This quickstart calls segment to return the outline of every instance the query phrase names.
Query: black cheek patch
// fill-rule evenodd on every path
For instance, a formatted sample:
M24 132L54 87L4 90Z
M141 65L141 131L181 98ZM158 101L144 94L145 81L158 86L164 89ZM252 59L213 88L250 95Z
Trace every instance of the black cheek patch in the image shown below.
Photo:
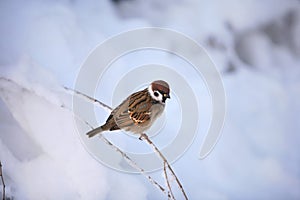
M165 103L165 102L167 98L163 96L162 102Z

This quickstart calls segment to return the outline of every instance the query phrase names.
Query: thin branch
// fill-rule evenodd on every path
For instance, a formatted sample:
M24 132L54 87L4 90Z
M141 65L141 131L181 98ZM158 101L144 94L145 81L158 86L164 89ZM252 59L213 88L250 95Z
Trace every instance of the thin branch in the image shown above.
M175 197L172 190L168 176L167 171L166 163L164 161L163 166L164 166L163 169L164 174L166 181L167 186L169 190L168 193L168 198L171 199L175 200Z
M137 163L132 160L128 155L119 148L113 144L106 138L105 139L104 135L100 134L99 136L103 141L117 152L121 154L122 156L127 162L129 164L136 169L149 180L149 182L155 186L165 194L166 194L166 191L164 187L162 186L151 177L150 175L146 174L145 170L143 168L139 167ZM77 118L81 120L87 124L91 129L94 129L89 123L81 119L77 116Z
M146 174L145 170L143 168L139 167L137 163L132 160L128 155L119 148L113 144L106 138L105 139L104 135L100 134L99 136L103 141L117 152L121 154L122 156L127 162L129 164L136 169L149 180L149 182L155 186L165 194L166 194L166 191L164 187L162 186L151 177L150 175ZM86 121L82 119L78 116L74 114L73 114L76 118L83 122L92 129L94 129L94 127Z
M186 200L188 199L188 198L184 190L182 185L179 180L171 166L165 157L161 152L156 146L149 138L145 133L142 133L140 137L141 139L145 139L145 140L154 150L167 166L170 171L172 174L174 176L179 188L183 194Z
M150 176L146 174L145 170L137 165L129 156L116 146L114 145L101 134L98 136L107 144L113 148L113 149L121 154L123 158L125 158L130 165L136 169L150 181L150 183L157 187L160 190L165 194L167 194L165 188L162 186L157 182Z
M3 185L2 187L2 191L3 195L2 193L2 199L5 200L5 184L3 176L2 168L2 164L0 160L0 173L2 184Z
M89 96L83 93L73 89L69 88L65 86L64 85L64 89L68 92L71 92L87 100L91 101L96 104L100 105L101 107L105 109L109 112L113 111L111 110L113 109L109 106L96 99Z

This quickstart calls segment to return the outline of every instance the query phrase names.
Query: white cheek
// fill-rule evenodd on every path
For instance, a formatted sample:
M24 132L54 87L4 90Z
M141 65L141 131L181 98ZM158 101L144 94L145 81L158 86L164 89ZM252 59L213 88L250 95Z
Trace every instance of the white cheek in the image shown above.
M160 101L161 103L162 99L162 96L159 92L158 94L160 95L156 96L155 97L155 94L153 98L157 101Z
M161 94L157 92L158 94L158 96L155 96L153 92L153 97L152 95L153 99L155 99L156 101L160 101L161 103L162 99L162 95Z
M162 102L163 98L163 97L159 92L159 95L156 100Z
M157 96L154 95L154 91L152 91L151 84L148 89L149 93L150 93L151 97L157 101L163 102L162 101L163 97L162 94L161 94L158 92L159 95Z
M148 91L153 99L156 99L158 97L155 97L154 92L152 90L151 84L148 88Z

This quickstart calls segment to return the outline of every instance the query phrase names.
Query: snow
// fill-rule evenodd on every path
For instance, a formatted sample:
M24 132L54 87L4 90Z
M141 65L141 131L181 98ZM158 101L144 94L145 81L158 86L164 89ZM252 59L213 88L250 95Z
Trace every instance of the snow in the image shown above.
M183 1L145 1L139 0L118 2L89 0L85 1L40 1L32 0L24 2L13 0L0 2L0 27L1 32L0 47L0 76L14 80L16 83L0 79L0 155L7 187L7 195L16 199L125 199L159 199L166 198L142 176L115 171L97 161L90 155L78 136L72 112L67 108L71 108L72 101L71 96L63 91L62 85L73 87L77 75L84 60L97 45L116 34L136 28L154 26L170 28L188 35L203 46L221 73L227 97L226 119L222 135L215 148L207 158L199 161L199 151L209 124L211 112L209 95L203 86L192 86L196 81L195 75L189 76L190 71L185 70L184 62L166 53L149 50L126 55L114 63L97 89L97 97L109 105L116 104L121 100L112 98L121 95L109 92L116 84L104 88L106 82L114 82L124 73L136 66L152 63L171 65L186 78L190 77L189 82L198 95L201 124L199 128L199 132L191 146L173 165L190 199L300 199L300 156L298 152L300 141L299 129L300 95L300 39L300 8L299 1L287 0L266 1L248 0L242 3L234 0L224 2L187 0ZM125 149L131 151L149 152L149 148L142 147L142 143L126 135L114 134L108 137ZM178 100L168 104L171 114L166 112L167 126L173 121L181 121L173 114ZM168 145L172 135L158 135L155 142L161 147ZM97 118L101 124L107 114L98 108ZM157 179L163 182L161 171L150 173ZM101 92L109 94L101 97ZM166 128L174 130L178 126ZM181 197L177 190L175 195Z

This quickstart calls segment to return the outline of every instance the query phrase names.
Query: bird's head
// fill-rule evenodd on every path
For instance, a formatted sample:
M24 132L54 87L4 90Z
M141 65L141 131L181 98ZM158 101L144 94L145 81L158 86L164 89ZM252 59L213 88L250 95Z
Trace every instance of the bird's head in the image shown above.
M152 82L149 86L148 90L151 96L154 100L159 101L159 102L164 104L167 98L170 98L170 90L169 86L167 82L161 80L157 80L157 81Z

